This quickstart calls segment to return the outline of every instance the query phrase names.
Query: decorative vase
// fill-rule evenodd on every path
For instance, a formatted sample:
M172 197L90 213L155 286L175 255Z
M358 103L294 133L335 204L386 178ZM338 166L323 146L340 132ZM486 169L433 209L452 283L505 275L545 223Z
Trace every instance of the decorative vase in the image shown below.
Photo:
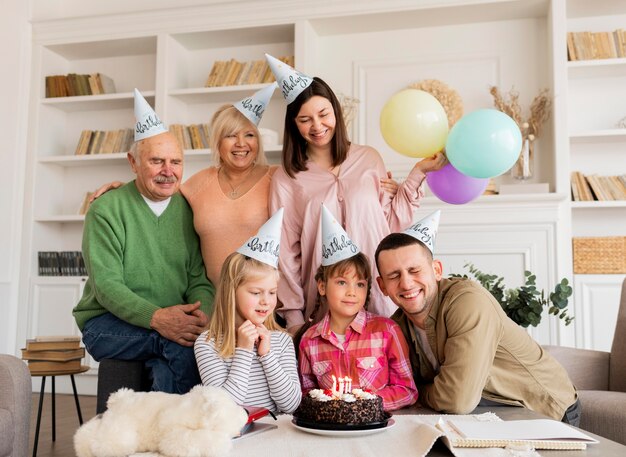
M527 180L531 178L533 174L532 163L533 156L534 138L524 137L521 151L518 159L511 170L511 176L516 179L521 180Z

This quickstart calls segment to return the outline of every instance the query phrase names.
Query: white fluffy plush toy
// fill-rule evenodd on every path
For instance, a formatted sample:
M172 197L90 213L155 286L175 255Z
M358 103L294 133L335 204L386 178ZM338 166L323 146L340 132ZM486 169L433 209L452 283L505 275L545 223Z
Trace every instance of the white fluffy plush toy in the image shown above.
M225 455L231 448L233 437L237 436L247 421L247 415L244 409L236 404L224 390L215 387L197 386L185 395L170 394L159 392L137 392L123 388L111 395L107 403L107 410L103 414L92 419L79 428L74 437L74 446L78 457L125 457L131 454L141 452L156 452L167 457L217 457Z

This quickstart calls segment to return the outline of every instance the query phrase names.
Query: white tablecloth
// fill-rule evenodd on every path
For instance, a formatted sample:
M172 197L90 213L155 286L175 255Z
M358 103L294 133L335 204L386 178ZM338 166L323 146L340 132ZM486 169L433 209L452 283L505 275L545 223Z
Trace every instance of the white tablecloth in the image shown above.
M424 423L434 424L439 416L403 415L393 415L395 425L383 431L369 435L354 437L320 436L299 430L291 423L292 417L288 415L281 415L276 422L270 418L264 418L261 422L277 424L277 428L235 440L233 449L229 455L233 457L243 457L271 455L273 457L365 457L400 456L423 457L431 450L436 438L424 427ZM454 449L455 457L510 457L514 455L505 449L471 449Z

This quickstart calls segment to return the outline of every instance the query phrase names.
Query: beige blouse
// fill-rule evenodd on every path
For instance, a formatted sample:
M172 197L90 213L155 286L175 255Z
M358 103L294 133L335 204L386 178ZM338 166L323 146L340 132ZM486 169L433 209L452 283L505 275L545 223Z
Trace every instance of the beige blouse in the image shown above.
M202 254L208 278L214 285L218 284L222 265L227 256L237 249L254 234L269 217L269 191L271 178L277 167L271 166L263 177L246 193L234 200L225 195L219 184L216 167L207 168L198 172L188 179L181 187L181 191L193 210L194 227L200 238Z

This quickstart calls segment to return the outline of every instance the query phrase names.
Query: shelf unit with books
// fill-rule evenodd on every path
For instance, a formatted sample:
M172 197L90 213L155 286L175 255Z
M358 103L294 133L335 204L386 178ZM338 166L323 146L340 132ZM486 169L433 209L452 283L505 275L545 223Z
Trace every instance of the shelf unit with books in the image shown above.
M626 145L626 90L626 57L591 60L579 60L566 62L567 82L567 112L569 144L569 173L578 172L588 175L609 176L626 175L626 160L623 152ZM577 342L580 347L608 350L612 337L613 325L606 325L601 336L583 321L594 313L601 313L604 317L597 322L614 322L619 301L620 286L623 274L597 274L589 273L574 275L575 303L576 315L582 318L575 321ZM608 201L572 201L569 206L573 238L591 237L596 238L626 236L626 200ZM605 32L626 28L626 3L620 0L600 0L592 3L582 0L566 0L566 32ZM563 47L566 41L564 36Z
M245 19L224 1L195 7L170 5L122 15L111 5L111 13L34 24L31 96L24 227L23 264L20 280L31 284L19 299L28 305L28 328L21 333L38 334L41 326L62 326L52 333L68 332L58 321L40 322L33 305L36 296L38 310L59 308L73 326L70 312L82 286L75 278L37 277L36 252L80 250L84 217L77 214L86 191L95 189L102 182L133 179L124 152L79 156L73 155L82 130L116 130L134 125L132 90L137 87L167 125L208 123L217 106L239 100L265 85L250 84L204 87L215 61L254 62L268 53L277 57L294 56L298 70L325 78L337 92L360 100L350 133L353 141L377 147L394 176L401 179L416 161L391 152L379 134L379 111L390 95L410 83L429 78L441 79L461 94L466 112L494 106L487 88L489 84L515 89L528 98L546 86L555 94L553 115L541 136L536 157L537 182L549 182L550 194L481 197L472 207L450 207L435 200L456 222L445 222L441 238L449 237L447 257L458 262L481 255L484 269L506 257L513 275L529 267L549 285L569 273L562 265L571 265L570 219L587 221L605 213L622 211L615 204L603 203L593 208L568 203L569 171L584 164L587 144L606 143L615 150L626 138L610 124L579 122L589 111L577 113L561 94L581 89L582 94L592 93L591 79L623 78L623 60L566 63L566 34L570 26L565 7L574 2L583 13L572 17L573 23L594 14L584 0L469 0L435 3L394 0L327 2L322 5L286 3L280 0L251 3ZM113 78L118 93L45 99L45 75L73 73L102 73ZM285 105L278 89L259 127L273 129L282 138ZM185 178L212 163L210 149L186 150ZM281 145L265 145L271 163L279 163ZM559 330L553 325L541 341L562 342ZM608 14L622 14L619 0L598 2L614 7ZM620 28L615 21L602 25L601 31ZM602 158L616 160L617 153L605 151ZM601 173L597 165L592 162L588 170ZM603 105L600 118L611 115ZM430 197L424 201L424 211L431 203Z
M132 175L127 164L125 153L86 155L74 155L83 130L114 131L134 125L133 88L139 88L149 102L155 102L157 47L157 35L146 36L90 41L73 41L39 44L33 47L33 78L31 86L31 112L29 127L28 159L32 165L26 173L27 193L32 197L26 200L25 215L29 220L26 240L28 261L21 275L28 284L28 335L65 333L80 335L71 317L71 311L82 294L84 277L38 276L37 253L44 251L80 251L84 216L78 214L86 193L101 183L117 179L130 179ZM45 87L46 76L71 73L86 74L103 73L114 81L117 92L107 94L46 98ZM98 366L87 356L87 364L93 367Z
M211 70L217 61L259 62L265 65L264 52L277 56L293 56L295 48L295 23L288 22L282 24L180 33L175 33L166 37L166 58L169 63L163 75L165 90L164 107L157 101L157 113L161 107L166 123L192 124L200 121L208 122L213 113L223 104L236 102L264 87L268 83L238 84L229 84L216 87L205 87ZM280 91L276 90L274 94L274 102L268 105L260 127L272 129L282 135L285 106L281 99ZM191 171L198 171L194 166Z

